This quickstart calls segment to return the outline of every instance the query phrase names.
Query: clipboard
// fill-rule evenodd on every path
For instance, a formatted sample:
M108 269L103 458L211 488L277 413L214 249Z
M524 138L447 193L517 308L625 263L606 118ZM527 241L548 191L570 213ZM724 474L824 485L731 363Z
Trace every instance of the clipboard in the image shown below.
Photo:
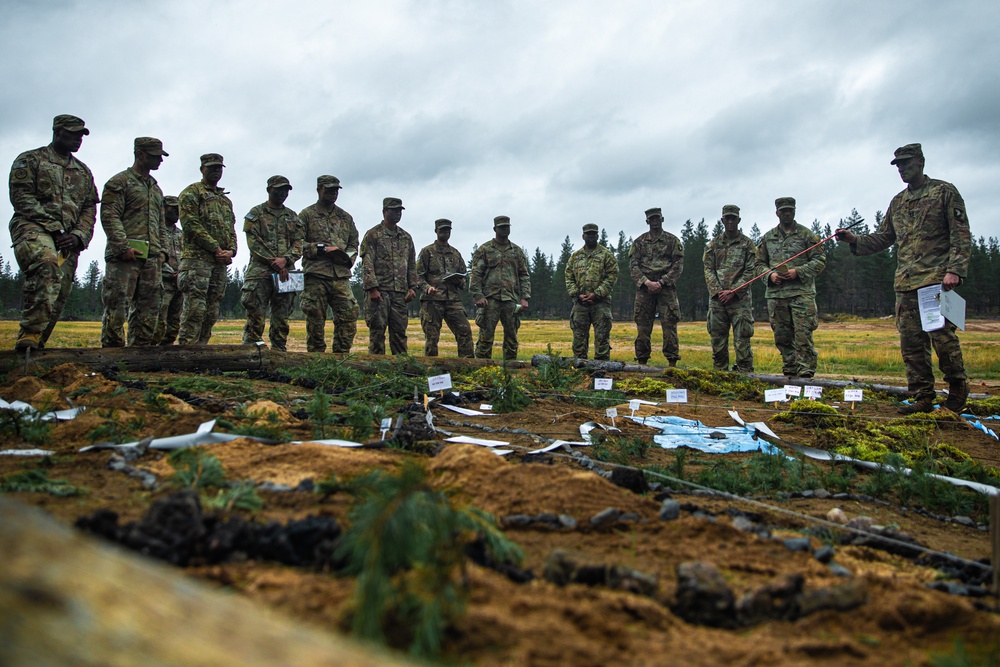
M282 282L278 274L272 274L272 279L275 287L278 293L289 293L302 292L304 288L304 275L303 271L288 271L288 280Z

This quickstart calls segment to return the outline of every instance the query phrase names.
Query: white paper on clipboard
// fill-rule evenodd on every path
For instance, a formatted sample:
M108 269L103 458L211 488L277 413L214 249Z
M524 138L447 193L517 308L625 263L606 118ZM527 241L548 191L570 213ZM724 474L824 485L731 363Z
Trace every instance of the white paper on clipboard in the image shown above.
M966 300L959 295L953 290L941 292L940 301L941 314L961 330L965 331Z
M302 292L304 288L304 273L301 271L289 271L288 276L288 280L282 282L278 274L272 274L272 279L279 294L280 293Z
M917 290L919 314L923 331L929 332L938 330L945 326L945 317L941 311L941 302L940 297L942 290L940 283L921 288Z

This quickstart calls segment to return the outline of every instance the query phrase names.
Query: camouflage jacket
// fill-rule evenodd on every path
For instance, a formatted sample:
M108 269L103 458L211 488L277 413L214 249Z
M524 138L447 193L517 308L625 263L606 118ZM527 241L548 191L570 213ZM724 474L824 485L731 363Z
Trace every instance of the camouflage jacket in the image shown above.
M114 260L129 249L131 239L148 243L148 258L155 259L163 250L163 242L166 232L165 228L163 194L155 179L151 176L144 178L131 167L112 177L104 186L100 211L101 223L107 238L105 260Z
M300 211L299 217L303 224L305 232L303 269L307 274L340 279L349 279L352 274L352 267L358 254L359 244L359 233L351 215L337 205L329 212L323 211L318 204L314 204ZM329 253L318 253L316 244L334 245L345 251L350 257L350 262L342 258L335 258Z
M473 300L478 301L484 298L494 298L504 301L512 301L529 300L531 296L531 286L526 255L520 247L510 242L505 246L499 245L494 238L478 248L472 258L470 289Z
M14 211L9 227L13 243L17 244L28 235L42 231L49 233L69 232L79 237L83 248L90 244L96 219L96 205L99 199L92 173L86 165L73 156L61 157L50 145L19 154L12 164L9 181L10 200Z
M175 224L165 224L165 232L163 248L166 258L162 266L161 276L166 277L177 273L182 250L182 230Z
M878 230L873 234L858 236L856 245L852 245L851 252L858 255L868 255L897 244L897 266L893 288L898 292L912 290L928 285L941 282L947 272L966 278L971 252L971 235L963 198L951 183L928 178L923 186L915 192L905 189L894 197Z
M568 261L565 273L565 283L567 292L574 301L582 294L595 293L599 301L604 301L608 300L617 280L619 272L618 262L612 253L605 246L598 245L592 251L584 247L574 252Z
M398 225L394 231L390 231L384 224L380 223L366 232L361 245L363 288L367 291L372 290L405 292L411 289L417 290L418 284L416 269L415 249L411 236Z
M445 282L441 279L447 275L455 273L462 274L467 273L467 266L460 252L450 244L440 245L436 242L423 248L417 258L416 270L419 281L419 291L421 295L421 300L442 301L461 301L463 292L467 284L467 277L457 278ZM427 288L431 286L436 287L439 291L436 295L427 295Z
M713 297L722 291L733 289L757 275L756 247L748 237L741 233L735 239L728 239L723 232L711 240L706 246L703 257L705 279L709 294ZM751 294L748 285L737 293L738 299L750 302Z
M232 203L222 188L211 189L204 182L200 181L187 186L179 195L179 206L180 220L183 231L183 242L182 259L197 259L214 261L215 249L231 250L235 256L238 248L235 227L235 219Z
M758 265L755 275L770 269L774 269L785 260L799 253L820 241L819 237L807 228L795 222L790 232L785 233L779 225L764 234L757 248ZM822 246L819 246L780 267L782 272L795 267L797 274L796 279L776 285L770 281L769 276L765 276L761 279L766 281L765 298L784 298L816 294L815 279L823 270L826 264L826 257Z
M674 288L677 280L683 269L684 252L682 243L676 236L663 230L659 236L653 236L651 232L643 233L634 241L629 253L631 278L637 287L641 287L647 279L655 282L660 280L666 288Z
M246 234L248 251L250 255L244 277L245 280L269 278L273 272L270 266L273 257L282 257L286 259L286 268L292 270L295 264L302 256L303 239L304 235L302 224L293 210L284 206L279 209L273 209L266 202L252 208L245 216L243 230Z

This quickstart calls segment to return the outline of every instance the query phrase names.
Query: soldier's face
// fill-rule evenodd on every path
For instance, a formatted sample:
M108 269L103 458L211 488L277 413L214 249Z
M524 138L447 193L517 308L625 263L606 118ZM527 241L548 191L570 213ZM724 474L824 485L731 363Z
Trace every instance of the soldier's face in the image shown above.
M176 206L165 206L165 221L169 224L174 224L178 221L179 217L179 208Z
M741 218L736 216L728 215L723 217L723 223L726 233L732 235L738 232Z
M795 216L795 209L786 207L776 211L776 216L778 217L780 224L787 226L794 222Z
M284 204L288 196L290 188L287 186L280 186L276 187L267 187L269 203L276 207Z
M209 165L201 167L201 171L203 175L204 181L208 184L215 186L221 179L224 169L223 165Z
M501 242L505 242L508 240L510 231L510 225L503 225L494 227L495 233L495 239Z
M140 150L137 154L141 162L148 170L158 170L163 160L163 155L154 155Z
M436 232L437 240L442 243L446 243L449 241L451 234L451 228L447 227L437 228Z
M650 231L658 232L662 230L663 222L663 216L654 215L647 218L647 224L649 225Z
M317 190L319 195L319 199L325 207L332 208L335 204L339 195L339 188L335 187L330 187L320 186Z
M896 161L896 167L902 181L908 184L913 182L918 179L923 172L924 163L922 158L907 158Z
M53 143L55 150L61 154L68 154L77 152L82 145L84 134L83 130L75 132L60 128L54 132Z
M401 219L403 210L402 208L389 208L387 209L383 209L384 221L390 222L394 224L398 224Z
M598 240L598 232L592 231L588 231L583 234L583 238L586 248L592 249L596 247Z

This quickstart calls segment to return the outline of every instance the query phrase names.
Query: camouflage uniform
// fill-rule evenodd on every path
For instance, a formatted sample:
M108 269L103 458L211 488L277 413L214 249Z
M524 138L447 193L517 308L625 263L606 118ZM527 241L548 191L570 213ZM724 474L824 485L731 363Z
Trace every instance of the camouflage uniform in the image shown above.
M634 242L629 253L631 277L637 289L634 305L634 320L637 326L637 336L635 340L635 355L638 363L647 363L651 353L651 336L655 315L659 313L663 337L663 353L666 359L674 364L680 359L677 324L681 320L675 284L683 269L684 252L682 243L676 236L664 230L655 237L651 231L641 234ZM660 282L663 287L658 293L652 295L644 284L647 279L654 282Z
M723 232L707 243L703 259L705 278L710 297L707 326L711 339L714 369L729 370L729 332L732 327L736 357L736 370L748 373L754 372L751 339L754 333L754 320L752 310L752 296L748 286L735 294L735 299L727 304L722 304L716 296L722 291L733 289L756 276L756 248L751 240L741 232L736 238L730 239Z
M475 352L475 358L492 358L492 350L495 332L498 322L502 325L504 334L503 349L504 360L516 360L519 345L517 334L520 324L520 300L530 300L531 287L526 255L520 247L510 242L505 246L498 244L494 238L478 248L472 259L470 291L474 302L486 298L487 305L477 310L476 321L479 331Z
M368 354L385 355L385 334L388 327L390 348L393 355L408 354L406 329L408 322L407 304L405 300L408 290L418 288L418 280L416 270L415 248L411 236L399 226L393 231L381 223L366 232L361 245L363 288L366 292L377 288L382 298L380 302L374 302L366 295L365 305L366 319L369 329Z
M610 338L612 319L610 296L618 277L619 271L617 260L607 248L598 245L592 250L584 247L573 253L568 262L565 273L566 291L573 300L570 323L573 334L573 351L575 358L588 359L590 329L593 325L595 342L595 360L609 360L611 351ZM591 303L582 303L579 299L580 294L594 293L598 299ZM583 232L590 231L587 224ZM597 226L593 224L594 232Z
M455 284L459 279L455 278L447 282L442 281L443 276L454 273L465 274L468 270L460 252L452 246L436 242L421 249L417 259L416 270L419 281L421 326L425 336L425 356L438 356L438 345L443 319L456 337L459 358L472 358L474 354L471 328L462 300L462 292L466 284L466 278L460 278L460 285ZM427 289L432 286L439 290L435 295L427 295Z
M817 353L813 343L813 332L818 326L818 313L815 298L816 293L815 280L825 267L827 258L821 245L779 268L783 271L795 267L797 278L777 285L765 276L767 282L765 296L767 301L770 324L774 335L775 344L782 356L782 373L789 377L813 378L817 365ZM757 249L758 273L778 267L780 263L820 241L818 236L802 225L795 223L787 234L779 225L764 234ZM777 203L789 199L794 209L794 198L781 198L775 203L778 208L789 205Z
M17 262L24 277L23 292L23 306L19 337L38 336L40 347L44 345L61 314L74 282L79 252L71 252L66 256L60 256L53 237L63 231L79 237L81 248L86 248L91 239L96 218L96 205L99 201L92 173L87 166L72 155L63 158L50 145L19 154L12 164L9 181L10 199L14 212L9 227Z
M161 278L162 291L160 312L153 338L157 345L170 346L176 340L180 325L180 318L183 301L183 295L177 287L177 275L181 253L182 243L182 230L175 224L166 224L163 248L166 258L162 265ZM176 207L177 197L165 197L165 204L169 206L170 200Z
M178 277L178 286L184 296L178 344L182 345L207 344L218 315L227 282L227 264L217 262L214 254L216 249L229 250L235 255L238 248L232 202L221 187L211 188L202 181L187 186L179 196L180 219L183 232L183 248Z
M352 267L359 248L359 235L352 216L338 205L328 213L315 204L303 210L299 215L304 227L305 238L303 268L305 275L305 287L299 304L306 317L307 351L320 353L326 351L325 332L327 308L331 308L334 328L331 351L335 353L349 353L356 333L359 308L350 286ZM350 259L338 258L317 249L317 244L334 245L344 250Z
M143 176L131 167L110 178L102 192L101 220L107 239L105 256L106 270L102 287L103 308L101 342L102 347L121 347L125 345L124 325L127 317L128 323L127 345L132 346L153 346L162 296L161 275L163 243L166 233L162 192L153 176ZM130 241L139 241L147 244L146 256L128 260L118 258L131 247Z
M302 255L304 233L302 223L293 210L282 205L281 209L274 209L266 202L252 208L245 216L244 225L250 257L244 276L244 281L241 292L241 303L248 317L243 330L242 344L251 344L262 340L265 316L269 307L271 311L269 338L272 349L285 352L289 328L289 318L294 307L295 292L279 293L272 276L276 277L271 268L271 257L283 257L286 261L286 268L291 270Z
M931 345L939 358L939 366L948 384L953 385L967 381L967 376L955 324L948 322L941 330L923 332L919 315L917 288L941 283L947 272L966 278L971 252L971 236L964 201L953 184L939 180L926 178L924 184L916 190L905 189L894 197L878 230L873 234L857 236L857 244L851 246L852 254L868 255L897 244L897 267L894 284L896 295L896 320L903 360L907 371L908 388L918 400L935 398Z

